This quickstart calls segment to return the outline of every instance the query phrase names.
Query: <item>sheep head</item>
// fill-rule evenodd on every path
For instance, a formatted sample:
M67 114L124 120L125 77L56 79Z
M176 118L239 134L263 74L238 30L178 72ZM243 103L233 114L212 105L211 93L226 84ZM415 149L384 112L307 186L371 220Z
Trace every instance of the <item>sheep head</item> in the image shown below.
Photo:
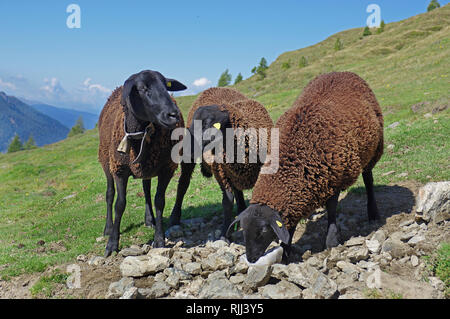
M181 118L180 111L170 97L168 91L178 91L186 89L186 86L176 80L166 78L160 73L156 71L146 70L129 77L124 83L122 93L121 104L130 110L133 115L139 120L146 122L150 122L170 129L174 128Z
M290 240L290 236L288 231L282 222L279 213L266 205L252 204L238 216L229 227L227 232L227 236L235 224L239 222L243 232L246 249L247 260L252 263L256 262L265 252L270 243L275 240L281 240L283 243L288 245Z

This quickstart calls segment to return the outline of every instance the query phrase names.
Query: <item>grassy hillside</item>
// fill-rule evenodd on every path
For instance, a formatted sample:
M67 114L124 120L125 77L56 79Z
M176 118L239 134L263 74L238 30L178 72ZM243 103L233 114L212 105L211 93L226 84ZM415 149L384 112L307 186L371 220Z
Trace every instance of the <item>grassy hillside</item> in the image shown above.
M373 172L376 184L394 183L401 180L434 181L450 179L450 148L447 141L450 134L450 110L444 108L449 104L449 89L448 67L450 63L450 4L442 8L400 22L387 24L384 33L361 38L363 28L343 31L311 47L284 53L270 65L265 79L261 80L254 76L234 86L239 90L263 103L269 110L273 118L277 119L291 104L309 81L317 75L325 72L346 70L356 72L364 78L373 89L383 109L385 117L385 154ZM14 276L26 272L42 271L50 264L68 261L83 253L103 254L105 241L96 242L96 238L102 235L106 208L104 202L105 182L102 170L97 161L98 130L91 130L83 134L36 150L0 155L0 277ZM134 243L140 244L153 237L153 230L143 227L144 203L140 180L130 180L125 214L122 223L121 247ZM201 215L208 217L221 211L221 192L214 180L202 178L197 169L183 205L183 218ZM179 170L168 187L165 212L166 222L174 204ZM179 103L185 115L196 96L179 98ZM334 52L334 44L338 36L344 44L343 50ZM299 62L302 55L307 58L309 65L300 69ZM291 67L284 71L280 66L289 60ZM156 179L151 192L154 196ZM387 127L396 122L397 126L393 128Z

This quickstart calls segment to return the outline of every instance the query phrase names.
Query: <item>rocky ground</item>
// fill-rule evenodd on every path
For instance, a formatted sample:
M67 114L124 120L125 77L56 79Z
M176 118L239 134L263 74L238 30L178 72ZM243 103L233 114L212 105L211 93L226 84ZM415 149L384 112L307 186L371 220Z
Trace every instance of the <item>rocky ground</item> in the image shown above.
M431 276L426 256L432 256L441 242L449 242L448 204L448 194L444 196L444 210L431 216L426 213L418 214L416 208L426 206L422 211L428 210L430 204L421 204L416 200L421 184L405 182L401 184L379 187L376 192L381 218L377 223L368 223L364 190L343 194L340 199L338 223L341 233L341 245L331 249L324 249L325 234L327 225L326 212L320 209L306 221L299 224L294 237L293 253L289 265L278 264L262 266L249 266L242 257L245 253L241 233L235 233L234 240L231 244L219 239L222 213L218 212L211 219L197 218L183 221L182 225L169 228L166 248L153 249L150 245L134 246L122 249L120 253L106 259L99 256L78 256L75 263L80 275L79 288L68 288L66 283L57 284L52 291L52 297L63 298L320 298L445 298L445 285L439 278ZM18 277L8 282L0 282L0 298L31 297L29 289L41 276L52 272L56 268L67 270L68 265L61 265L48 270L43 274ZM434 189L427 193L422 189L420 197L428 199L438 192Z

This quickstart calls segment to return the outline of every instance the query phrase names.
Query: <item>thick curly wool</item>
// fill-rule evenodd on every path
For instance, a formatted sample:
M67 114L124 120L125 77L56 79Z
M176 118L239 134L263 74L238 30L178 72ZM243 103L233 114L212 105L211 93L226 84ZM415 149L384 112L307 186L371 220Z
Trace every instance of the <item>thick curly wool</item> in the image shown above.
M264 204L279 212L288 230L295 228L301 218L307 218L316 209L323 206L327 200L339 190L344 190L353 184L364 170L372 169L383 153L383 119L380 107L372 91L364 80L355 74L348 72L323 74L310 82L289 110L281 116L276 125L280 131L279 156L279 170L275 174L259 176L253 191L251 203Z
M242 94L236 90L228 88L212 88L203 92L194 102L188 116L188 121L189 125L192 123L193 115L198 108L203 106L218 105L220 109L228 112L232 128L236 129L240 128L245 130L249 128L254 128L257 130L261 128L267 128L268 139L270 142L270 131L273 126L273 122L264 106L258 102L247 98ZM202 164L202 172L206 172L205 177L209 172L214 175L221 188L231 191L233 187L239 190L249 189L253 187L257 179L262 163L258 161L257 163L249 163L249 148L258 149L258 138L256 138L256 145L250 145L247 138L245 157L245 163L226 163L226 152L224 149L224 163L218 163L214 162L210 165L203 161ZM235 136L235 146L237 139Z
M173 173L178 165L171 160L171 149L179 141L171 140L171 130L159 127L152 130L153 133L147 136L143 146L141 161L132 165L132 163L139 153L141 140L130 140L131 147L129 155L117 151L117 147L125 135L124 128L124 121L125 111L120 102L122 93L122 86L114 90L104 107L100 115L99 122L99 134L100 140L98 158L104 170L109 171L112 175L117 175L129 173L136 178L148 179L156 176L161 168L163 168ZM176 127L185 127L182 118ZM176 105L176 100L172 99Z

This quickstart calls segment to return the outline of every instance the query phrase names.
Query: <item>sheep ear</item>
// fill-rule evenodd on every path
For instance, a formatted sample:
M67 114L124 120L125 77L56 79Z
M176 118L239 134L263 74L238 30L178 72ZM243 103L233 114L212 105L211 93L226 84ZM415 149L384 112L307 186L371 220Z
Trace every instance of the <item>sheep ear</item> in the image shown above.
M166 78L166 87L168 91L179 91L187 89L187 88L185 85L178 81L174 79L170 79Z
M126 107L131 108L130 96L135 84L135 81L130 79L126 81L125 82L122 89L121 104Z
M282 221L278 213L274 212L273 214L273 218L271 218L270 224L275 233L281 241L285 244L289 244L290 236L288 231Z

